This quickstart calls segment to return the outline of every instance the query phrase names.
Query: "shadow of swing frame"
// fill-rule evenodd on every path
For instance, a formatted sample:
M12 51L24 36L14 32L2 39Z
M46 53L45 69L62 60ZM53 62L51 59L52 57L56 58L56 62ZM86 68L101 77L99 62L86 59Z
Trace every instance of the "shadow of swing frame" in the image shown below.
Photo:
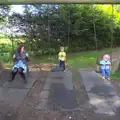
M0 0L0 4L34 4L38 3L42 4L42 3L46 4L50 3L48 4L57 4L62 3L67 4L72 3L87 4L94 4L92 3L97 4L119 4L120 2L120 0Z

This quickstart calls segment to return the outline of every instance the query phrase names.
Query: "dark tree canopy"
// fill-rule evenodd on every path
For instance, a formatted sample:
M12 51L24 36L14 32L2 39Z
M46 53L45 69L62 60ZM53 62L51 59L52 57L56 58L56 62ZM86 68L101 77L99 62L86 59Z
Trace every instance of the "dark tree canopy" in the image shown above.
M14 13L10 18L10 20L11 24L19 28L19 31L24 32L25 34L26 43L28 47L28 49L32 51L37 54L44 53L44 54L49 52L54 53L56 53L59 49L60 45L64 45L69 52L74 52L84 50L92 50L96 49L95 46L94 34L93 25L93 16L92 9L93 11L92 5L79 5L75 4L65 5L54 5L56 4L52 5L41 4L39 5L26 5L24 6L25 10L24 9L24 14L20 14ZM110 47L111 35L111 31L112 9L110 4L108 8L101 5L96 5L95 8L95 15L94 13L95 19L97 36L98 46L99 49L106 47ZM118 5L114 7L115 11L114 16L114 37L113 46L119 46L120 44L119 40L120 34L120 22L119 18L120 14L119 11L119 7Z

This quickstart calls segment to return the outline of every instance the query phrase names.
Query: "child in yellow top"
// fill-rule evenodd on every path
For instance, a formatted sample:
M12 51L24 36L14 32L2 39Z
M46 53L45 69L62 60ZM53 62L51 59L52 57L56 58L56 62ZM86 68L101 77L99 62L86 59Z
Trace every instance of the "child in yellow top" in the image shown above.
M64 47L62 47L64 46L60 47L60 51L58 55L59 65L60 68L63 68L64 72L65 70L65 65L66 57L66 53L64 51Z

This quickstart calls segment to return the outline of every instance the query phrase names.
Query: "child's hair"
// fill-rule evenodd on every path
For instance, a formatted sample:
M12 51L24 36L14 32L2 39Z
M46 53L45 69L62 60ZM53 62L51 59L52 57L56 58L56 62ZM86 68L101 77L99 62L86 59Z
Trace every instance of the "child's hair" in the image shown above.
M110 56L107 54L106 53L103 57L103 60L107 60L110 61Z

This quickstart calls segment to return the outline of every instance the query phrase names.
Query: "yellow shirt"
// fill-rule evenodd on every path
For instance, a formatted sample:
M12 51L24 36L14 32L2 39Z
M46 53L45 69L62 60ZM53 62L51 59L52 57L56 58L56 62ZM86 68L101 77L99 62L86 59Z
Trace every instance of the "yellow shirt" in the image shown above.
M59 60L64 61L65 61L66 57L66 53L64 52L59 52L59 55L58 53Z

